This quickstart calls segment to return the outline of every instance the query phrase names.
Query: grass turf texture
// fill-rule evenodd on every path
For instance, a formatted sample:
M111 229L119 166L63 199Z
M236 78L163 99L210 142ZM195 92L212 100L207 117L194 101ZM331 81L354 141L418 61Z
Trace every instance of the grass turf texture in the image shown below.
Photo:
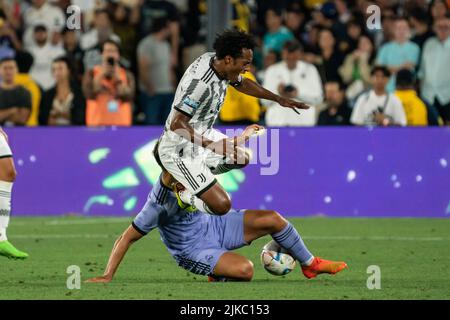
M119 269L115 279L110 284L81 284L81 290L68 290L66 286L68 265L78 265L81 269L81 281L102 274L115 238L129 225L131 219L65 217L61 218L29 218L13 217L8 233L12 243L30 254L30 258L24 261L12 261L0 256L0 299L278 299L450 299L450 219L359 219L302 218L289 220L297 227L313 254L329 259L345 260L350 267L336 276L323 275L309 281L301 275L298 267L291 273L282 277L273 276L264 271L259 260L260 249L271 237L265 237L256 241L250 246L236 251L251 259L255 265L254 281L247 283L208 283L206 277L191 274L177 266L159 238L159 234L156 230L132 246ZM368 290L366 284L368 278L367 269L369 265L378 265L381 269L381 290Z

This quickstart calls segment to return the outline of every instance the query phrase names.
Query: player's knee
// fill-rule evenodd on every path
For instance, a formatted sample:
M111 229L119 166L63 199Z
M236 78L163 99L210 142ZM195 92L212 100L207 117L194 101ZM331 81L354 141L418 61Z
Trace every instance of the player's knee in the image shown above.
M271 210L270 211L266 211L263 217L262 216L263 221L262 222L263 227L268 229L268 231L275 232L281 230L286 226L287 222L277 211Z
M225 199L227 198L223 199L214 205L213 206L209 206L212 211L217 215L224 215L228 213L231 209L231 203L230 199Z
M241 279L243 281L251 281L253 277L254 271L253 263L250 261L245 261L247 262L242 263L239 268L239 279Z
M279 213L276 211L271 211L271 218L273 222L274 225L283 227L287 224L287 220Z

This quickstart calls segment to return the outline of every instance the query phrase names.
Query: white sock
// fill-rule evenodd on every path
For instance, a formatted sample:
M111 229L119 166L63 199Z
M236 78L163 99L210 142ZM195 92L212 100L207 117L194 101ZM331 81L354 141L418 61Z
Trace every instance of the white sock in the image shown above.
M6 228L8 227L9 223L11 208L11 194L13 183L2 181L0 181L0 241L4 241L7 240L6 235Z
M2 241L6 241L7 239L6 232L6 228L0 228L0 242Z
M207 206L205 202L196 196L192 194L188 191L186 190L182 190L184 191L179 192L180 199L185 203L193 206L199 210L199 211L208 213L209 214L214 214L214 212Z

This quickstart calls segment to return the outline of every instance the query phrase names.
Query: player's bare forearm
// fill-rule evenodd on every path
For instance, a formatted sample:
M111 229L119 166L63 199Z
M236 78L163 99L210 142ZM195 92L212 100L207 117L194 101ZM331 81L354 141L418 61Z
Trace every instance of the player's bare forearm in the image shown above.
M241 85L237 86L236 89L241 92L248 95L256 97L256 98L268 100L276 102L281 106L296 109L294 108L305 109L309 109L308 105L302 102L297 101L284 97L278 95L266 89L257 83L247 78L243 78Z
M179 135L197 145L205 148L213 142L195 131L193 127L189 123L190 117L176 110L174 117L171 123L170 129Z
M128 250L131 245L143 236L138 232L131 226L126 229L126 230L115 242L106 267L103 276L93 278L86 281L87 282L108 282L112 280L121 262L126 254Z
M236 87L237 90L245 94L256 97L262 99L270 100L278 103L278 99L282 97L266 89L257 83L247 78L243 78L242 84Z

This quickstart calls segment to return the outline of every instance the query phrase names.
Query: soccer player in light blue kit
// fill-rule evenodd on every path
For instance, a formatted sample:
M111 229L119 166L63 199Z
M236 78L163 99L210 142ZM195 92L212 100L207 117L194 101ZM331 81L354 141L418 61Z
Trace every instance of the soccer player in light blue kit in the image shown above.
M171 187L175 183L179 183L167 172L163 172L158 182L150 193L147 202L131 224L116 241L111 254L103 276L90 279L86 282L108 282L112 280L120 263L131 245L154 229L158 228L162 239L168 250L180 266L193 273L208 276L210 281L222 281L226 280L251 281L253 274L253 263L245 257L230 251L250 244L254 240L269 234L282 247L288 250L293 257L301 263L303 274L308 278L313 278L322 273L335 274L348 266L344 263L325 260L312 255L307 248L295 228L277 212L268 210L232 210L224 216L210 215L199 211L189 212L179 207L177 199Z

